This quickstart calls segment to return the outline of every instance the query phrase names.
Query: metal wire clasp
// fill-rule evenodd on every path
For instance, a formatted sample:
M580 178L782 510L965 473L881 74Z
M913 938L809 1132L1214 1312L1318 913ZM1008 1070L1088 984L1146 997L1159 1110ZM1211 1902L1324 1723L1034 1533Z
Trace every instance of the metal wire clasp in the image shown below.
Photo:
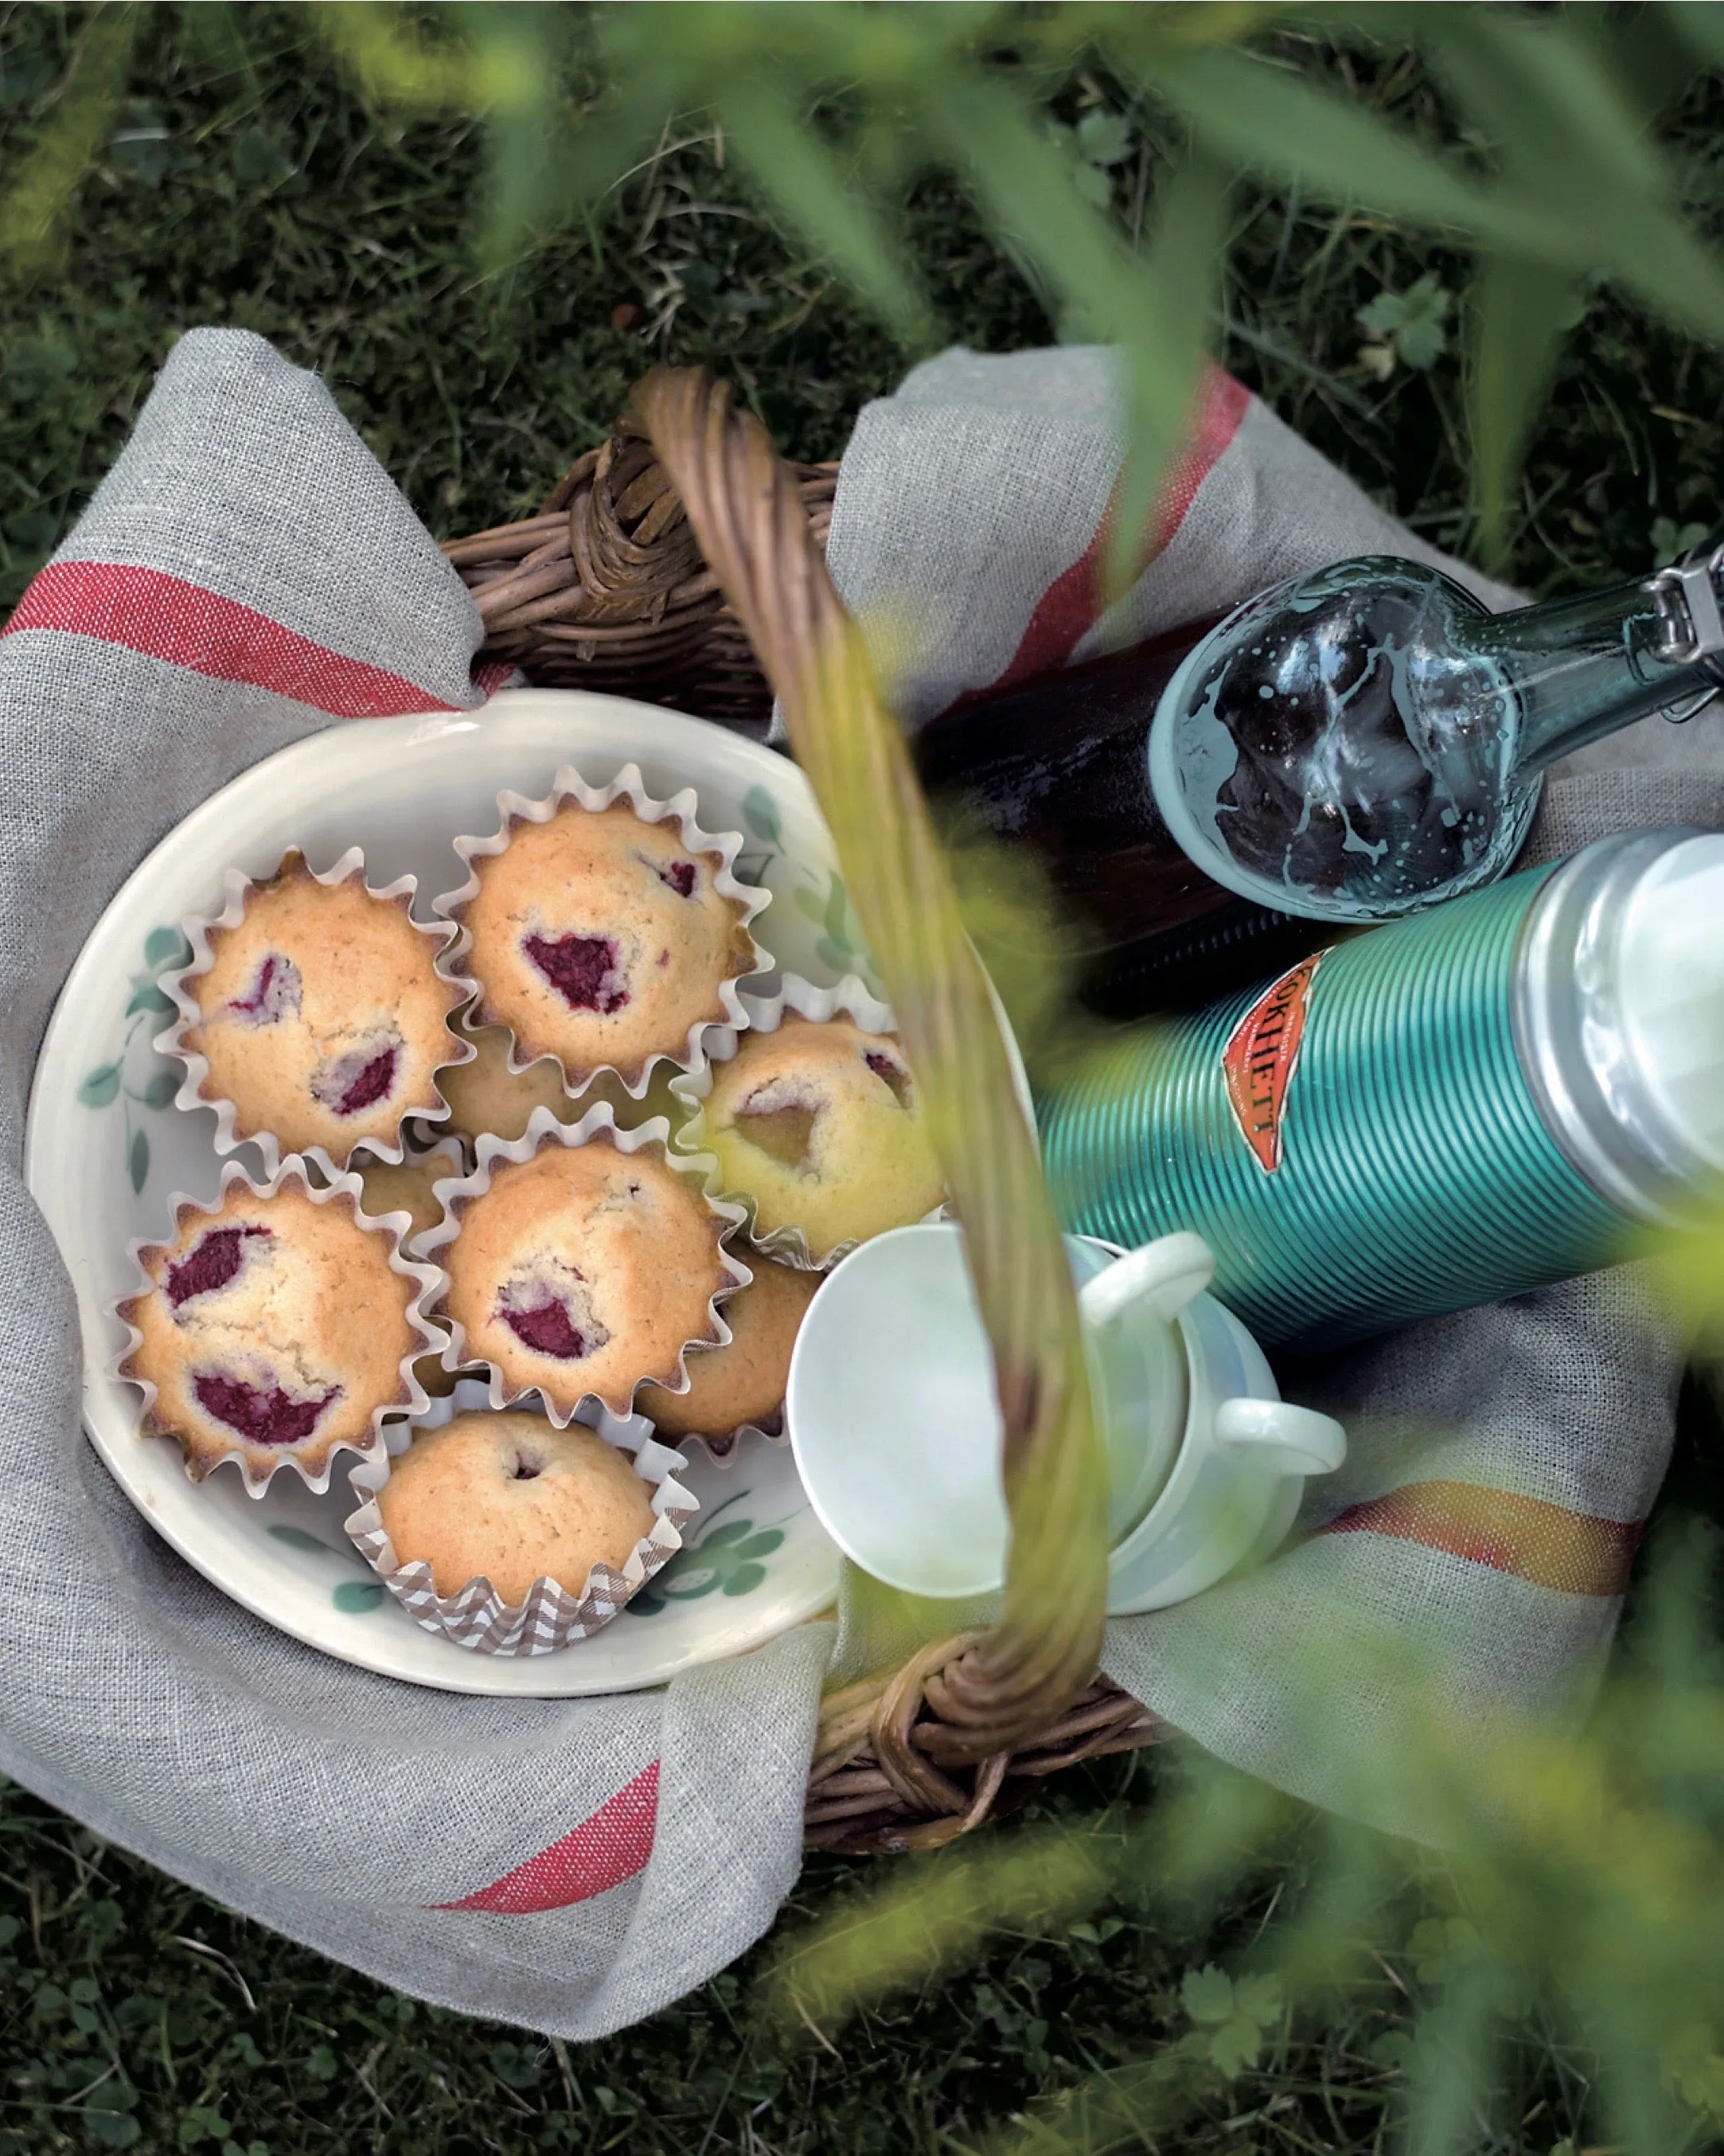
M1701 666L1709 675L1714 669L1703 664L1724 654L1724 606L1721 606L1718 577L1724 572L1724 542L1690 553L1680 562L1657 571L1645 585L1659 615L1660 635L1656 655L1667 663ZM1665 711L1666 720L1680 724L1694 716L1721 693L1716 684Z

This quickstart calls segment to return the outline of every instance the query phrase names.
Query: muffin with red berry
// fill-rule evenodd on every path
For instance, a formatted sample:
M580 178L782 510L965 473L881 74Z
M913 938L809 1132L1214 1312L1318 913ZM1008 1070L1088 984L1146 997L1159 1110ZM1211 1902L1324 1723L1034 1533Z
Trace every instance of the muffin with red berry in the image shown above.
M616 1070L632 1092L644 1091L650 1069L663 1058L687 1069L699 1061L704 1029L745 1022L732 984L762 963L747 924L766 901L731 878L728 863L740 840L713 840L693 830L687 818L625 793L593 793L565 773L552 800L511 814L495 841L458 843L473 872L467 889L438 903L464 931L456 967L479 996L472 1023L509 1029L516 1070L546 1055L558 1060L569 1094L579 1094L601 1070Z
M706 1198L699 1173L670 1167L656 1137L624 1150L608 1121L587 1132L584 1122L572 1132L541 1131L478 1171L471 1193L452 1193L451 1219L426 1242L447 1273L443 1312L452 1324L463 1361L490 1364L505 1400L536 1389L559 1424L567 1422L583 1398L596 1397L618 1415L629 1414L636 1386L647 1379L680 1390L687 1347L720 1339L714 1304L745 1276L721 1247L732 1219Z
M381 894L368 888L357 854L346 855L326 877L313 875L299 853L290 851L271 878L243 888L223 916L204 931L209 957L178 975L174 988L185 1022L176 1030L175 1044L192 1065L198 1097L232 1116L224 1144L259 1137L288 1152L321 1152L341 1168L359 1147L399 1159L403 1121L410 1116L440 1118L447 1112L435 1074L473 1052L448 1026L461 993L438 975L434 963L449 935L446 928L425 929L410 918L407 884Z
M782 1248L819 1267L847 1248L894 1227L919 1220L943 1201L943 1181L917 1086L897 1040L840 1013L817 1020L786 1008L776 1029L744 1034L733 1056L712 1067L711 1091L690 1132L695 1143L718 1158L720 1188L752 1208L751 1234L768 1248Z
M182 1204L169 1240L138 1246L137 1258L148 1286L117 1306L136 1337L118 1371L145 1389L144 1435L173 1437L194 1481L228 1459L239 1461L249 1483L259 1487L285 1463L321 1488L338 1450L369 1450L384 1411L422 1401L408 1373L411 1361L435 1335L415 1320L422 1278L397 1264L394 1235L362 1220L350 1188L315 1195L295 1168L272 1190L259 1188L233 1168L215 1209Z

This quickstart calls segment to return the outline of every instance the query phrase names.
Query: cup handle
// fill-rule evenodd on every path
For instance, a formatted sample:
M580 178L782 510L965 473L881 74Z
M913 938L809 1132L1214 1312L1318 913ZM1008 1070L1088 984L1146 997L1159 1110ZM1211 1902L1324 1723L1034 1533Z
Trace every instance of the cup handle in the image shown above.
M1207 1286L1214 1271L1214 1255L1201 1236L1182 1230L1123 1255L1083 1286L1079 1303L1085 1322L1095 1327L1106 1327L1128 1309L1146 1304L1162 1317L1171 1318Z
M1216 1410L1213 1427L1217 1440L1223 1445L1255 1447L1272 1455L1287 1476L1331 1473L1342 1466L1347 1454L1347 1438L1342 1426L1331 1417L1282 1401L1238 1396L1222 1402Z

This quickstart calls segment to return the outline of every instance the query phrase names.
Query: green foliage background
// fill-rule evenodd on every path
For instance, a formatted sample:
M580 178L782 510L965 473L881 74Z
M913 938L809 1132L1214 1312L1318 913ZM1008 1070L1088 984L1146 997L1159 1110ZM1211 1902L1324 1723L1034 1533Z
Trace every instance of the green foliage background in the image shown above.
M173 336L198 321L250 326L316 367L435 531L467 531L530 508L654 357L707 361L731 377L793 454L837 454L859 404L947 340L1001 350L1065 335L1134 334L1145 485L1203 342L1384 502L1431 537L1547 592L1630 572L1716 525L1724 426L1724 292L1711 244L1724 204L1719 9L1088 8L446 10L0 7L0 605L14 598L112 459ZM680 2152L1096 2148L1326 2149L1706 2146L1724 2118L1721 1734L1711 1601L1703 1565L1670 1543L1643 1567L1629 1651L1583 1745L1496 1763L1510 1829L1456 1796L1457 1851L1443 1864L1350 1836L1235 1781L1155 1758L1082 1772L977 1848L880 1871L816 1861L772 1943L649 2026L596 2047L557 2046L419 2009L228 1916L10 1789L0 1797L0 2149L449 2150L612 2147ZM1716 1512L1716 1428L1697 1390L1665 1517ZM1702 1317L1718 1283L1689 1268Z

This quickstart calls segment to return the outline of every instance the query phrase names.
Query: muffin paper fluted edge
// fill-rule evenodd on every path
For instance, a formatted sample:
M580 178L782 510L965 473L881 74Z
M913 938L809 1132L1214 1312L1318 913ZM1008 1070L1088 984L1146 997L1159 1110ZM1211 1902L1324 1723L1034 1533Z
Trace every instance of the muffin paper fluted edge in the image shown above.
M646 1057L634 1078L609 1063L596 1065L574 1086L560 1061L564 1091L572 1102L583 1099L601 1078L614 1078L631 1100L644 1099L659 1065L668 1062L682 1071L697 1071L706 1065L706 1042L715 1032L745 1029L749 1020L736 983L772 969L773 960L752 936L752 923L772 901L771 891L739 881L733 867L747 841L741 832L708 833L698 822L698 798L690 786L660 801L648 793L639 766L630 761L607 787L591 786L572 763L558 767L547 794L534 798L507 788L496 794L499 828L493 834L456 836L453 848L469 872L464 884L431 900L431 911L452 926L453 938L437 960L439 974L470 999L472 1024L496 1027L509 1036L508 1069L516 1076L547 1058L548 1050L519 1060L519 1041L512 1027L484 1014L485 984L465 969L473 941L461 913L481 887L475 861L505 853L517 821L550 822L564 800L573 799L590 813L600 813L623 799L644 824L677 821L686 850L721 858L713 888L741 908L736 924L757 963L721 981L717 992L724 1018L700 1019L690 1028L682 1055L659 1051Z
M776 993L743 996L750 1030L769 1033L779 1029L787 1009L808 1020L824 1024L842 1014L868 1033L897 1037L891 1008L873 994L856 974L847 974L830 988L823 988L795 974L784 973ZM688 1118L673 1135L673 1157L685 1150L707 1159L705 1106L716 1083L712 1065L727 1061L737 1053L741 1031L728 1029L711 1041L703 1068L670 1081L670 1091L686 1111ZM818 1260L812 1255L804 1230L793 1226L757 1234L753 1199L746 1194L723 1191L721 1178L717 1185L727 1200L742 1207L747 1244L760 1253L803 1270L827 1273L859 1245L857 1239L839 1242ZM921 1217L931 1221L946 1216L943 1203Z
M603 1132L624 1156L654 1146L671 1171L699 1183L700 1195L721 1228L716 1246L724 1278L708 1301L709 1332L686 1342L676 1362L674 1383L644 1371L630 1388L629 1414L641 1384L651 1379L675 1393L687 1390L686 1357L690 1348L729 1345L732 1336L721 1312L721 1301L754 1277L746 1261L729 1247L729 1239L745 1220L742 1207L716 1194L716 1161L671 1149L668 1119L658 1116L633 1128L618 1126L610 1101L594 1102L576 1124L562 1124L543 1106L534 1110L521 1138L507 1142L486 1135L476 1141L477 1168L469 1174L434 1182L433 1194L444 1206L444 1219L414 1239L416 1251L440 1268L440 1286L430 1306L449 1337L444 1363L449 1371L483 1367L488 1373L487 1400L494 1409L536 1402L555 1427L565 1427L590 1405L624 1419L614 1404L587 1393L562 1411L536 1386L511 1388L501 1370L485 1356L468 1353L465 1327L445 1310L449 1276L441 1255L459 1235L459 1209L489 1191L498 1162L524 1165L548 1142L573 1151Z
M417 1284L404 1312L416 1342L400 1362L398 1395L372 1411L370 1438L362 1443L343 1440L332 1446L321 1471L309 1475L290 1449L285 1448L262 1474L254 1471L251 1453L239 1443L193 1480L202 1480L230 1462L237 1466L248 1496L261 1498L277 1473L290 1469L314 1494L326 1493L336 1460L343 1453L375 1458L382 1446L387 1418L424 1413L432 1400L415 1373L416 1363L427 1355L444 1356L449 1343L446 1331L427 1316L428 1303L441 1289L439 1269L406 1254L412 1217L404 1209L374 1216L364 1211L361 1179L355 1171L335 1174L321 1184L313 1181L300 1155L280 1160L264 1179L255 1178L237 1159L223 1163L217 1199L208 1202L177 1191L168 1194L169 1227L167 1235L133 1238L126 1252L136 1270L136 1284L106 1306L107 1312L126 1335L125 1344L106 1363L106 1375L139 1389L144 1397L138 1427L140 1438L179 1443L172 1432L151 1427L159 1390L154 1382L125 1368L143 1341L143 1333L125 1314L126 1306L156 1288L142 1263L142 1253L173 1240L188 1212L216 1218L237 1183L262 1198L274 1197L289 1181L296 1181L315 1206L350 1200L356 1225L386 1237L389 1270Z
M393 1472L393 1460L408 1450L416 1432L446 1425L457 1414L492 1409L487 1386L463 1378L450 1394L387 1430L385 1452L349 1470L349 1485L363 1502L344 1522L345 1531L395 1599L419 1626L471 1651L502 1656L531 1656L557 1651L599 1630L683 1548L682 1530L700 1509L699 1499L676 1478L684 1462L679 1455L656 1441L644 1416L616 1417L598 1403L576 1419L630 1458L635 1472L652 1489L653 1528L639 1540L620 1570L600 1561L593 1566L577 1595L545 1576L535 1580L523 1603L507 1604L483 1574L468 1583L453 1596L439 1596L428 1563L400 1565L377 1502Z
M393 1146L371 1137L357 1139L341 1164L320 1144L284 1151L278 1135L265 1130L243 1132L237 1129L238 1108L233 1101L202 1091L209 1076L208 1058L189 1046L185 1037L203 1016L192 985L215 961L210 932L235 929L242 923L249 893L272 878L255 878L232 867L223 874L223 906L217 915L186 915L178 923L192 953L187 962L159 975L156 985L174 1005L178 1016L151 1043L157 1053L179 1062L185 1074L173 1101L179 1110L213 1109L216 1115L215 1151L226 1156L247 1142L258 1147L269 1174L289 1155L311 1161L325 1175L334 1178L362 1152L395 1166L407 1156L406 1127L413 1121L440 1127L452 1112L434 1075L430 1105L403 1110ZM412 927L432 946L434 973L444 985L452 987L441 966L455 932L449 921L424 922L413 917L411 908L419 880L409 873L381 887L362 883L368 897L400 904ZM274 876L296 855L311 880L331 890L366 870L362 848L349 846L326 871L313 870L302 848L285 846ZM450 1050L437 1070L472 1061L478 1051L453 1025L461 1002L455 998L444 1015Z

